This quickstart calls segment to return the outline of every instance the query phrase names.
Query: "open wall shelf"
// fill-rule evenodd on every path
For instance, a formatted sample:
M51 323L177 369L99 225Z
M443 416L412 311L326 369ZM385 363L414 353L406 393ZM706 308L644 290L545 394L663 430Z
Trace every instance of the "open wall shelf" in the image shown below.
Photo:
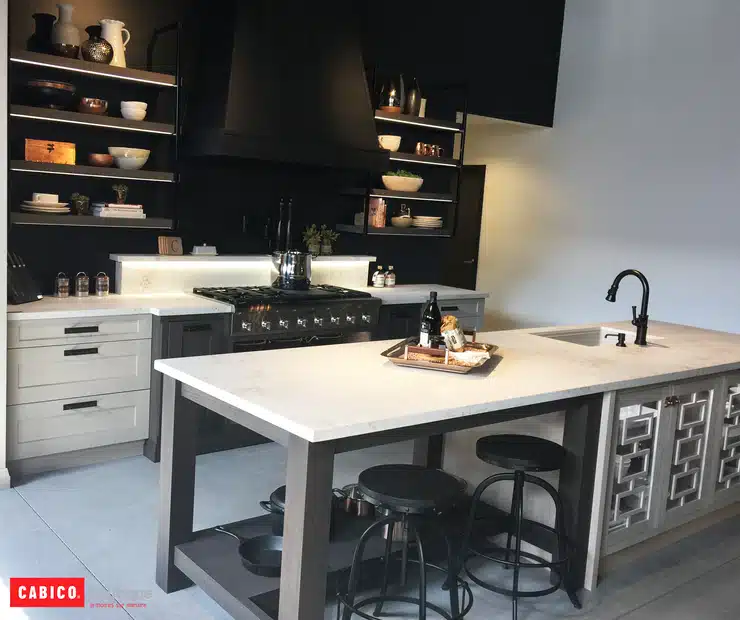
M101 115L87 114L76 112L21 105L10 105L10 117L22 119L60 123L82 125L116 130L175 136L175 125L163 123L144 121L137 121Z
M47 163L31 162L20 160L11 160L10 165L10 171L32 173L66 175L89 177L94 177L141 181L172 183L176 181L174 173L143 170L125 170L116 168L79 165L71 165Z
M129 219L123 218L106 218L93 216L20 213L13 212L10 216L11 224L20 225L53 226L98 227L129 228L162 229L173 229L173 220L162 218Z

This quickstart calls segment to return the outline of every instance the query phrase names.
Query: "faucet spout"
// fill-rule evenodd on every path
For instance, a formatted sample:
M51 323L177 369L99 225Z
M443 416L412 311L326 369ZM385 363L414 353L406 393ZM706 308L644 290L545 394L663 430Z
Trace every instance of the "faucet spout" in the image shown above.
M650 292L648 280L640 271L632 269L628 269L619 273L614 280L606 295L606 300L610 302L615 302L619 286L622 280L627 276L631 275L636 277L640 280L643 290L642 294L640 315L636 315L636 307L633 307L633 318L632 323L636 328L636 335L635 344L642 346L647 346L648 313L649 293Z

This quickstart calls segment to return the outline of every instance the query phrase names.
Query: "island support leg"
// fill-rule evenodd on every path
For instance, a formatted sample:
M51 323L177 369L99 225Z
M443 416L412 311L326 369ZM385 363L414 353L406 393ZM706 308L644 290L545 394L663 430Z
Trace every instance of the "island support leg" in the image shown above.
M163 591L170 593L188 587L193 584L174 564L174 546L192 540L197 426L196 407L184 406L175 413L175 402L180 400L181 383L165 375L163 384L159 522L156 563L156 583Z
M444 434L437 434L429 436L418 438L414 440L412 462L414 465L418 465L433 469L442 469L443 456L444 450Z
M288 445L284 534L279 602L279 620L323 620L326 597L334 452L334 443L312 443L291 435Z

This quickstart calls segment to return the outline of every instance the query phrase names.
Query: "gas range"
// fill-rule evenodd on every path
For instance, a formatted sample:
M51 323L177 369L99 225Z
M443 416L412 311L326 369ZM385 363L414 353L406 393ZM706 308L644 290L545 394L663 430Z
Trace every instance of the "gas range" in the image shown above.
M254 336L274 336L299 337L326 334L347 334L370 331L377 322L380 300L372 297L369 293L328 285L315 285L306 290L287 290L266 286L194 288L193 292L198 295L233 305L235 309L232 321L231 335L243 337Z

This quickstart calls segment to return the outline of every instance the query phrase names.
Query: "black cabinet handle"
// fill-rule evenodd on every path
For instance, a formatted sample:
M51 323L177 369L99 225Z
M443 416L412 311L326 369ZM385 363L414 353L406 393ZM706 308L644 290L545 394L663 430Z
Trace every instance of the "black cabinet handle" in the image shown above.
M64 334L78 334L91 333L95 333L99 332L99 326L87 326L85 327L69 327L64 329Z
M89 348L66 350L64 352L64 356L71 356L92 355L98 353L98 347L92 347L94 348Z
M91 408L97 407L99 401L95 400L93 401L87 401L75 403L71 403L63 405L63 411Z
M183 329L186 332L201 332L212 331L213 327L212 324L198 324L194 325L185 325Z
M441 309L443 311L459 311L459 307L457 306L442 306Z

